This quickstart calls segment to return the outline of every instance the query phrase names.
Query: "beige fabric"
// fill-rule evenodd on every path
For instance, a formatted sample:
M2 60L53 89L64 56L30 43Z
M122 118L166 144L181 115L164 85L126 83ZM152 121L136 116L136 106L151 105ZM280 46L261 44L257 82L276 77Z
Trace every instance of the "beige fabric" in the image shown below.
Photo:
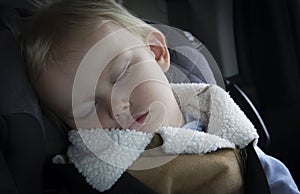
M217 151L202 155L198 154L180 155L166 164L155 168L144 170L126 170L132 175L159 194L196 194L200 193L209 194L238 194L243 193L243 168L238 149L222 149ZM161 145L161 138L157 134L147 149L156 147L152 144ZM154 161L163 156L149 156Z
M157 192L162 194L175 193L240 193L243 189L243 185L242 172L240 166L240 158L235 147L243 148L250 143L254 145L257 143L258 135L252 123L224 90L216 85L212 85L191 83L192 84L172 84L171 86L182 112L191 116L196 120L200 120L204 124L206 133L197 131L169 126L163 126L157 129L157 133L161 134L166 143L162 145L162 139L158 138L159 141L155 143L155 138L152 142L153 146L163 145L157 149L144 151L145 148L151 140L152 136L143 140L144 135L135 138L136 131L117 129L104 129L114 141L108 141L114 144L107 144L95 135L103 134L103 128L91 129L77 129L73 131L74 135L70 135L71 131L69 133L69 138L71 145L68 149L68 155L71 161L86 178L87 182L100 191L108 190L119 178L126 170ZM194 153L205 153L205 155L193 154ZM83 133L86 140L82 140ZM174 155L181 152L180 156ZM85 143L89 141L89 146Z

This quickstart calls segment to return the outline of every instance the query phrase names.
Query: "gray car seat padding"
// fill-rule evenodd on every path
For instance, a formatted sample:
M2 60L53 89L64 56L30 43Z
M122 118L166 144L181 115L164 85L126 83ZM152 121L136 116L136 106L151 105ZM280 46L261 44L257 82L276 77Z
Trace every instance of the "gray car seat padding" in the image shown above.
M225 89L224 79L218 66L216 62L211 54L205 46L196 38L188 32L173 27L160 24L154 21L148 20L144 20L148 23L159 30L165 35L167 42L168 49L171 50L171 55L175 52L183 57L185 57L184 61L180 60L179 62L175 58L171 56L171 63L173 62L172 68L169 73L170 74L176 74L177 78L173 79L172 75L171 76L170 82L181 82L184 78L190 76L187 74L192 74L194 77L203 78L200 82L208 83L212 84L216 84ZM182 68L186 70L186 74L183 75L183 77L178 74L178 68L177 73L174 67L178 67ZM181 61L192 65L186 65L186 63L180 64ZM193 82L193 79L189 80Z
M5 94L1 100L1 108L0 112L3 117L5 127L1 127L2 132L1 138L5 139L4 152L3 156L8 162L10 171L17 185L19 190L25 190L31 188L39 190L41 185L41 171L43 168L42 164L46 157L47 147L50 142L50 147L57 144L52 142L56 142L60 135L56 131L60 129L45 127L45 123L51 124L42 114L36 97L32 89L28 80L18 45L17 41L11 32L17 32L6 26L1 29L0 38L1 43L0 47L1 51L0 57L4 61L1 65L1 86L1 91ZM217 71L210 70L208 65L216 64L213 58L205 47L201 43L197 43L196 48L200 50L199 61L203 58L203 63L198 63L202 66L196 68L197 71L204 67L209 69L201 72L200 80L204 82L216 83L222 87L223 79L216 65ZM169 45L168 46L178 53L186 58L192 57L179 49L185 46L191 47L191 41L184 41L180 44L174 41L173 43L178 45L172 46L172 36L167 36ZM31 171L35 179L29 180L26 175ZM181 31L177 32L175 29L174 33L183 33L184 36L188 35ZM17 153L16 158L10 154ZM2 24L7 21L1 20ZM29 193L36 193L33 190ZM167 31L163 33L169 35ZM22 127L26 130L21 131ZM35 170L32 170L32 164L33 166ZM191 70L185 69L189 72ZM21 160L25 162L20 163Z

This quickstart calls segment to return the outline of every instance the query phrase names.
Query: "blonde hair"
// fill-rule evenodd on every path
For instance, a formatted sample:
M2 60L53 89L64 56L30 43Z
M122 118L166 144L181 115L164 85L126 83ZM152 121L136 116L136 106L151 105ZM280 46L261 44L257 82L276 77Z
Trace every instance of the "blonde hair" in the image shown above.
M155 30L155 29L130 13L121 5L112 0L52 0L47 3L39 4L39 11L31 17L29 21L25 23L25 27L21 36L21 43L22 51L31 81L33 81L39 76L42 71L46 70L48 65L58 64L70 50L71 37L74 37L82 35L87 35L101 27L103 23L110 21L140 36L144 41L149 30Z
M112 0L43 0L43 3L37 4L38 10L34 15L26 20L20 39L21 47L30 80L34 83L41 73L47 69L51 65L59 65L64 64L64 60L69 60L67 56L68 53L72 52L72 41L77 40L81 40L82 37L88 37L89 33L93 33L108 21L112 22L117 25L125 28L137 35L145 41L146 37L150 30L157 30L147 24L130 13L121 5ZM64 122L53 112L47 107L41 104L44 112L54 123L56 126L67 130L68 128Z

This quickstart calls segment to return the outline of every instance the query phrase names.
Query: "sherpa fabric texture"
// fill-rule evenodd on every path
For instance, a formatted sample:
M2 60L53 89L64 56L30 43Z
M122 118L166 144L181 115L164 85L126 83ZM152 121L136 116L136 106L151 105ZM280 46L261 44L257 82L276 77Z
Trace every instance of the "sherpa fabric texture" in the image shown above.
M172 89L183 114L191 114L195 119L200 119L207 127L207 133L197 131L189 129L177 128L168 126L157 129L163 140L163 144L160 149L169 154L203 154L214 151L220 148L229 148L238 147L243 148L255 139L254 144L256 144L258 139L258 135L253 125L232 99L226 91L216 85L202 84L195 83L185 84L171 84ZM98 129L74 129L69 132L69 139L71 143L67 153L70 160L93 188L101 192L110 189L121 176L144 151L146 147L151 141L153 134L128 129L124 130L116 129Z

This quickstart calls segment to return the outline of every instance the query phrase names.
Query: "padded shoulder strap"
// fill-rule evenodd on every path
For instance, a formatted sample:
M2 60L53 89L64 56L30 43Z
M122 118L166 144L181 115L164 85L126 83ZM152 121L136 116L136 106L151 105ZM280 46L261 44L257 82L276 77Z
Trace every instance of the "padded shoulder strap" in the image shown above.
M11 194L18 194L17 188L10 173L8 169L8 167L4 158L1 149L0 152L0 181L1 179L0 188L0 193Z
M245 194L254 194L256 193L271 194L268 182L266 177L264 171L257 154L254 148L251 143L243 150L246 158L246 162L245 181Z
M6 124L3 118L1 116L0 119L0 137L1 141L0 148L0 193L12 194L16 194L18 193L17 188L15 184L14 180L9 170L9 168L3 155L3 151L5 147L5 142L6 130Z
M54 178L57 181L64 184L67 188L68 192L75 194L95 194L99 193L108 194L117 194L122 193L139 194L143 193L144 194L152 194L156 193L143 184L127 172L125 172L115 184L112 188L104 192L99 192L86 182L84 177L80 174L73 164L54 164L52 163L47 165L47 175Z

